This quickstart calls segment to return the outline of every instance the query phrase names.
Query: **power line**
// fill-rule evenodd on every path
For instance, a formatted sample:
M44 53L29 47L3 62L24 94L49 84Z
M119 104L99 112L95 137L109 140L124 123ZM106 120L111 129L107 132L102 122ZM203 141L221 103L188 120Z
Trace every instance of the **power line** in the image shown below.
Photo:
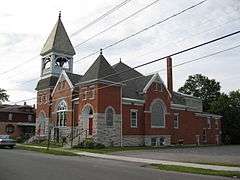
M187 8L175 14L174 14L163 20L159 21L156 23L141 30L135 33L120 40L103 48L103 50L107 49L116 45L137 35L154 27L171 19L183 13L200 5L207 1L208 0L203 0L205 1L201 1L201 2ZM78 62L82 60L92 56L100 52L98 51L94 51L96 52L93 52L83 57L76 61L74 62ZM24 62L24 63L29 61L33 59L34 58L32 58L28 60ZM5 71L6 74L9 71ZM0 73L0 75L2 74L4 73ZM17 68L16 66L15 68ZM18 66L19 68L19 65Z
M152 61L150 61L146 63L135 66L133 69L139 68L145 66L149 64L153 64L152 63L160 61L170 56L172 57L189 51L195 49L196 49L203 46L216 42L229 37L236 35L240 33L240 31L236 31L232 33L230 33L228 34L211 40L197 45L180 51L174 53L163 57ZM128 72L126 69L125 71L121 71L117 73L112 74L105 77L104 78L113 76L117 74L122 73ZM32 81L31 79L30 81Z
M160 58L155 60L144 63L136 66L131 69L135 69L148 65L162 60L165 59L170 56L172 57L189 51L195 49L196 49L203 46L216 42L221 40L235 35L240 33L240 31L237 31L232 33L216 38L211 40L197 45L180 51L176 52L166 56ZM128 70L124 70L122 71L121 71L117 73L109 75L103 78L114 76L112 75L115 75L128 72Z
M202 57L187 61L183 62L173 66L172 68L174 68L190 63L202 60L202 59L206 59L206 58L220 54L224 52L232 50L237 48L240 47L240 44L237 45L230 48L219 51L203 56ZM111 76L128 72L133 70L134 69L144 66L148 65L148 63L144 63L144 64L136 66L133 68L123 71L117 72L99 79L100 80L105 78ZM142 75L137 77L136 77L125 80L119 82L113 83L109 85L100 88L96 88L96 90L98 90L113 86L117 84L127 82L136 79L144 77ZM156 60L155 60L149 62L156 62L160 60L165 59L170 56L171 57L176 55L178 53L173 53L173 54L160 58ZM15 102L16 103L25 102L23 101L28 101L33 100L38 98L35 97L33 98L31 98ZM66 96L56 99L56 100L68 97L72 97L72 95L70 96ZM158 71L155 71L155 73L158 72L165 70L166 69L162 69ZM188 52L184 50L182 51L179 52ZM65 88L64 92L66 90ZM79 95L81 94L80 92Z
M162 46L159 47L161 47L159 50L159 48L156 50L151 51L140 55L138 56L136 56L136 58L144 56L150 54L157 52L164 47L165 47L170 44L172 43L176 44L184 41L193 37L195 37L204 33L205 34L217 29L217 30L224 27L224 25L234 22L238 21L240 20L240 16L239 18L233 19L224 23L219 25L219 24L206 30L196 33L192 34L190 37L186 37L177 41L171 42L168 43ZM202 27L202 24L201 25Z
M101 49L104 50L105 50L118 44L135 36L152 28L169 20L181 14L198 6L202 4L208 0L203 0L205 1L201 1L201 2L191 6L187 8L164 19L159 21L158 22L147 27L133 34L111 44ZM75 62L75 63L87 58L96 54L99 53L99 49L98 51L93 52L83 57L76 61Z
M126 0L121 3L117 5L110 10L105 13L96 19L86 25L72 34L71 33L71 37L76 35L89 27L94 24L98 22L104 18L111 14L122 7L123 6L133 0ZM18 68L26 63L31 61L39 57L39 55L37 55L35 56L30 58L24 61L17 65L12 68L0 73L0 75L3 75L9 72Z
M231 33L220 37L218 38L213 39L207 42L205 42L201 44L188 48L178 52L176 52L170 55L162 57L162 58L151 61L140 65L134 67L133 69L139 68L149 64L151 64L158 61L162 60L168 57L168 56L172 56L172 57L194 49L198 48L202 46L204 46L208 44L210 44L214 42L216 42L223 39L233 36L240 33L240 31L236 31L236 32ZM122 71L115 74L112 74L105 77L104 78L112 76L120 73L124 73L128 71ZM31 81L35 80L33 79L34 80L29 80Z
M182 14L187 11L192 9L202 4L208 0L203 0L205 1L201 1L201 2L187 8L175 14L174 14L163 20L161 20L156 23L141 30L135 33L120 40L112 44L107 46L104 48L102 49L104 50L116 45L126 40L135 36L152 28L169 20L177 16Z
M95 34L89 38L82 42L76 45L75 48L77 48L83 44L84 44L89 41L102 34L106 32L114 27L115 27L125 21L135 16L144 10L145 10L155 4L161 0L155 0L155 1L142 8L130 15L126 17L107 28L102 31Z
M20 67L18 66L20 66L28 62L29 62L34 59L38 57L40 55L36 55L38 56L35 56L25 61L24 61L17 65L12 68L2 72L0 74L1 75L5 74L18 68Z
M121 3L117 5L113 8L108 11L99 17L94 20L83 27L70 35L73 36L74 36L86 29L92 25L98 22L103 19L107 16L111 14L115 11L119 9L123 6L133 0L126 0Z
M210 28L205 31L203 31L193 34L191 37L194 37L200 35L200 34L212 31L212 30L222 28L220 27L230 23L237 21L239 21L240 18L236 18L234 19L233 19L224 23L224 24L213 26L215 27ZM191 38L189 37L187 37L185 38L175 42L171 42L166 45L165 45L160 48L165 47L169 44L172 43L179 43L185 41L185 40ZM20 83L22 84L26 84L35 80L38 80L39 78L40 77L35 77L37 78L34 78L30 80L22 82ZM141 57L146 55L149 54L156 52L156 50L154 51L150 51L152 52L145 53L139 56L136 57ZM91 53L90 57L92 55ZM218 27L220 28L217 28Z

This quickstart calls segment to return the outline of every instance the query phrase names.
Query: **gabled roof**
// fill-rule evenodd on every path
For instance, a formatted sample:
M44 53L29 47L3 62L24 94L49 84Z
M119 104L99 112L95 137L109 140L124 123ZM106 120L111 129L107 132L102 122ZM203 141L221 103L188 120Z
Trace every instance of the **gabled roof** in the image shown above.
M143 75L139 72L128 66L122 62L120 60L120 62L112 66L119 75L123 83L122 90L122 96L126 98L139 99L144 99L143 94L143 92L142 94L144 88L151 79L153 76L154 75L145 76Z
M113 82L120 82L121 80L118 75L117 75L115 70L113 68L107 61L104 56L100 53L100 54L93 64L92 65L87 71L82 78L81 82L84 82L96 80L105 80Z
M51 32L41 51L40 55L42 55L42 56L52 51L59 53L62 53L70 55L75 55L75 51L73 47L65 29L61 20L61 16L59 16L59 18L57 22Z
M129 80L124 83L123 82L122 91L122 96L126 98L139 99L143 100L144 98L143 93L142 93L144 88L151 79L153 76L154 75L151 75L147 76L142 76L135 78L134 76L132 80Z
M115 71L119 73L119 77L122 79L120 80L125 80L131 78L142 76L144 76L141 73L128 66L122 62L120 60L120 62L112 66L113 67ZM121 72L127 72L125 73L120 73Z
M70 73L68 72L66 72L66 73L70 80L73 85L74 85L80 82L82 77L82 75Z

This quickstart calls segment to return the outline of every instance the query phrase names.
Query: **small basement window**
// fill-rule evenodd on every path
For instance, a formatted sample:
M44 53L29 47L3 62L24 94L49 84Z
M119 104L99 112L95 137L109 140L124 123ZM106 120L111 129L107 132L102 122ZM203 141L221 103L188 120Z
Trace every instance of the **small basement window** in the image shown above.
M151 146L157 146L157 138L153 137L155 138L151 138Z

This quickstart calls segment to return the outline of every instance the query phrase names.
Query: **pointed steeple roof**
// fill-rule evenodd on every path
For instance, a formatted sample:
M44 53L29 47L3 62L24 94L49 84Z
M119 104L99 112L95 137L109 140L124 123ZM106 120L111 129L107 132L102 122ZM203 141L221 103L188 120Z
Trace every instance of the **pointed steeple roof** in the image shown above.
M121 81L119 77L116 73L116 72L112 67L107 61L103 55L102 56L102 51L101 51L99 56L98 57L92 65L87 71L82 78L82 82L86 81L97 80L105 80L115 82L119 82Z
M41 51L40 55L44 55L52 51L60 53L62 53L70 55L75 55L75 51L73 47L65 29L61 20L61 13L59 13L59 17L57 22L51 32Z

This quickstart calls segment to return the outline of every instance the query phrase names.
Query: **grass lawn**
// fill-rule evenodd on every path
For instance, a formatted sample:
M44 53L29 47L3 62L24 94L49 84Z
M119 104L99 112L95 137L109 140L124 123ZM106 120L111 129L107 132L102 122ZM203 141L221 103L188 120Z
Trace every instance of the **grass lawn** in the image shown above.
M38 146L47 147L48 143L48 141L41 141L43 142L35 143L28 144L26 145ZM50 147L55 148L62 147L62 143L50 142Z
M114 152L124 151L128 151L135 150L135 151L140 150L149 150L158 149L160 148L146 147L115 147L99 148L94 148L96 147L90 148L82 148L76 147L78 148L73 148L73 150L79 151L83 151L95 153L106 154Z
M67 151L60 149L56 149L52 148L48 149L44 147L43 148L31 147L27 145L17 145L17 147L15 148L19 149L31 151L34 151L42 153L57 155L68 156L76 156L76 154L72 152Z
M195 163L199 164L212 165L221 166L236 167L240 167L240 164L229 163L225 162L208 162L202 161L204 162L194 161L189 161L189 163Z
M196 145L176 145L174 146L163 146L157 147L145 146L127 147L108 147L102 148L94 147L90 148L84 147L77 147L73 148L74 150L90 152L95 153L106 154L114 152L125 151L130 151L147 150L152 150L169 149L184 148L188 148L209 147L206 145L204 145L196 147Z
M232 177L236 177L240 178L240 172L225 171L217 170L211 170L199 168L188 167L173 165L165 165L157 164L159 165L154 164L153 166L158 169L161 170L170 171L179 172L195 174L210 175L219 176Z

